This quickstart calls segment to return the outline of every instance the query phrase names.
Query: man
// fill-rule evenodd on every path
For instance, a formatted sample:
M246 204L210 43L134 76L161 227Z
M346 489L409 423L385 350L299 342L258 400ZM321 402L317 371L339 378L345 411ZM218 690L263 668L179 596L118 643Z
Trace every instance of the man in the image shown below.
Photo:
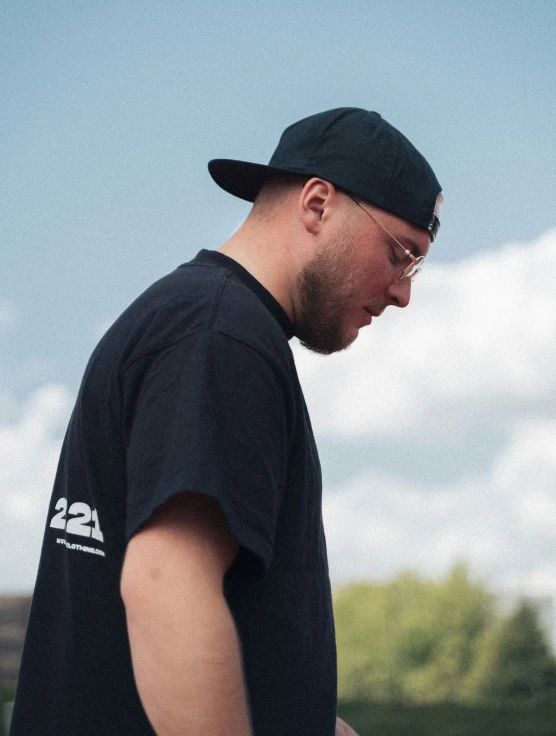
M268 166L228 160L212 160L209 173L227 191L256 203L245 223L218 252L201 251L196 258L154 284L125 311L99 343L88 364L64 442L49 513L13 717L11 736L134 735L330 736L355 733L336 716L336 663L332 609L321 509L321 474L315 443L288 341L295 333L307 348L326 354L346 348L386 307L408 305L412 280L437 231L440 187L428 163L397 130L375 113L343 107L306 118L286 129Z

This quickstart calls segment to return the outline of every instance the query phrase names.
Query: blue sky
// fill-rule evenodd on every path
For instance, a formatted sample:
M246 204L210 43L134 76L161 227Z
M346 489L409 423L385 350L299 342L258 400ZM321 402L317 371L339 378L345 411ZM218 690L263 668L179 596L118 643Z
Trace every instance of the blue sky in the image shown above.
M545 523L555 512L556 461L549 444L555 426L556 395L547 378L553 372L555 299L553 286L556 216L554 50L556 6L551 0L524 2L305 2L257 3L19 1L0 8L0 161L0 232L4 265L0 272L0 434L4 442L0 490L10 500L0 526L30 543L7 551L10 566L0 590L30 589L60 440L87 358L103 330L142 289L204 247L217 249L248 213L248 205L220 191L207 174L206 161L219 156L267 162L283 129L297 119L328 108L350 105L376 110L397 127L428 157L443 187L442 227L407 314L386 315L345 354L324 360L296 350L315 422L325 473L331 567L337 583L360 576L385 577L411 564L426 574L441 574L456 558L467 557L475 571L500 588L556 596L556 574L548 551L554 539ZM418 510L430 508L434 533Z
M321 109L345 105L374 108L402 130L431 159L445 192L442 234L432 258L450 262L478 250L534 237L554 225L556 147L553 43L556 15L554 3L343 3L258 3L98 2L88 3L39 1L4 5L0 19L2 130L1 232L4 247L3 298L19 308L18 338L5 361L3 373L22 385L21 364L33 349L54 362L59 378L75 386L93 340L87 326L112 318L141 288L203 247L217 247L248 211L245 205L218 191L205 171L208 158L222 156L267 161L285 125Z

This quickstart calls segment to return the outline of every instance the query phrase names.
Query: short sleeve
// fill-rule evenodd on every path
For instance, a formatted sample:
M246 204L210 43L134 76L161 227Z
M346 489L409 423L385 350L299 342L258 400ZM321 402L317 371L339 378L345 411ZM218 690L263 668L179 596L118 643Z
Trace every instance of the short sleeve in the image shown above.
M240 555L255 556L255 566L250 565L249 577L261 578L272 560L276 524L286 482L288 447L288 416L285 383L276 365L252 346L218 331L199 331L160 351L140 358L129 366L123 375L127 477L127 514L126 533L128 540L160 505L178 492L189 490L207 494L217 499L241 548Z

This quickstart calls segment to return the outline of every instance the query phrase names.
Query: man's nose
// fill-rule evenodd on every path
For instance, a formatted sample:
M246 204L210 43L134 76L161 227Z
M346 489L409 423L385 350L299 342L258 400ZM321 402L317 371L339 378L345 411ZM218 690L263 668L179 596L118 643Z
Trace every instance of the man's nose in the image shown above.
M409 305L411 293L411 278L406 278L404 279L395 281L390 286L387 293L391 305L403 308Z

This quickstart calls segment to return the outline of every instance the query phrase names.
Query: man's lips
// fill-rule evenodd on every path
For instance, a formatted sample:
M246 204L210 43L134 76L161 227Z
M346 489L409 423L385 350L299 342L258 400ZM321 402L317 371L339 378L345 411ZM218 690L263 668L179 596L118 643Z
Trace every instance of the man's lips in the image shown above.
M365 312L365 315L364 320L365 320L364 324L368 325L371 324L373 315L369 309L365 307L363 311Z
M377 310L370 307L364 307L365 311L369 313L372 317L379 317L382 313L383 310Z

